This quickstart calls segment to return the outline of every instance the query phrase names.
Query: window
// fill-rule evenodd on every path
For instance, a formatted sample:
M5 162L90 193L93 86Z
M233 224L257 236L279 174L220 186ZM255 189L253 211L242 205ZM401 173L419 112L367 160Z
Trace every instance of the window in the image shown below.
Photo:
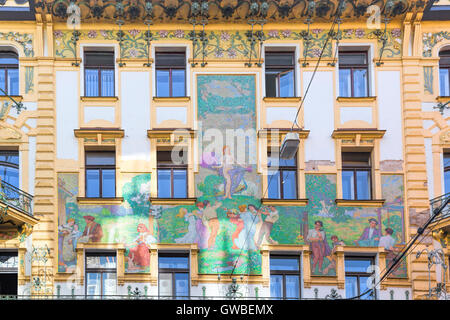
M115 253L86 253L86 295L90 296L94 296L98 298L105 296L114 295L116 294L117 279L116 272L117 268L116 257Z
M367 291L368 289L367 283L369 278L374 273L367 273L368 267L374 264L374 258L356 257L350 258L345 258L345 280L346 298L355 297ZM373 295L368 293L359 298L366 300L373 300L376 296L375 290Z
M189 255L184 253L159 253L159 296L163 297L181 299L188 299L190 294L189 285Z
M97 198L115 198L116 186L115 155L115 151L86 151L86 197Z
M17 252L0 252L0 295L17 295L18 281L18 257Z
M369 96L368 83L368 56L367 52L355 52L339 51L339 95L342 97L365 97Z
M450 153L444 153L444 180L445 186L444 193L449 193L450 191Z
M294 97L295 95L295 56L294 52L277 52L265 51L265 71L266 93L266 97Z
M158 198L186 198L188 189L187 178L187 169L186 152L182 151L177 155L180 157L180 163L176 163L175 159L172 161L172 151L157 151L157 172Z
M440 55L439 70L439 74L440 92L440 96L450 96L450 50L448 50L440 52L439 57Z
M270 291L272 299L300 299L300 264L298 256L271 256L270 261Z
M0 151L0 178L2 182L5 182L19 189L19 151Z
M18 60L18 56L15 52L11 51L0 51L0 88L5 92L0 91L0 95L4 95L6 94L14 96L19 95L19 71L18 67L19 65Z
M85 78L85 96L94 97L109 97L114 96L114 52L103 51L86 51L84 56L85 62L84 66Z
M342 182L343 198L347 200L371 200L371 163L370 159L371 155L370 152L342 152Z
M296 157L289 160L282 159L279 157L279 153L272 154L268 153L268 181L269 185L268 192L268 197L272 199L297 199L297 161Z
M186 96L186 59L185 52L155 52L156 60L156 97L182 97Z

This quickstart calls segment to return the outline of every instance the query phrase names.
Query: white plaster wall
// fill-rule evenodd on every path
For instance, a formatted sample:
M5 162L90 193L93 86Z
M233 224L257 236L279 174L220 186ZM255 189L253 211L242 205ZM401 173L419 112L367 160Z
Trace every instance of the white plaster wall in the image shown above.
M266 110L266 120L268 124L270 124L274 121L281 120L286 120L292 122L294 121L297 112L297 108L295 107L267 107Z
M146 134L150 127L150 96L149 92L150 84L150 76L147 71L145 72L121 72L121 100L122 128L125 132L125 136L122 140L122 160L143 160L150 161L150 142Z
M367 122L371 125L373 120L372 117L372 108L370 107L341 107L340 110L340 121L342 125L346 122L354 120L359 120Z
M310 131L309 137L305 141L305 155L306 161L313 160L324 160L335 161L335 146L331 135L334 129L334 98L332 86L325 86L324 84L333 83L333 76L332 72L317 72L312 83L303 105L305 122L305 129ZM303 72L303 92L305 92L313 72Z
M62 159L67 159L78 160L78 143L77 139L74 135L74 129L78 129L78 108L79 92L73 88L78 88L78 72L74 71L56 71L56 116L57 124L56 128L57 150L57 158Z
M84 106L84 122L87 123L92 120L105 120L114 123L115 119L115 108L113 107L105 107L101 106L101 107L86 106L85 108Z
M157 125L167 120L177 120L185 124L187 124L187 108L185 107L159 107L156 110Z

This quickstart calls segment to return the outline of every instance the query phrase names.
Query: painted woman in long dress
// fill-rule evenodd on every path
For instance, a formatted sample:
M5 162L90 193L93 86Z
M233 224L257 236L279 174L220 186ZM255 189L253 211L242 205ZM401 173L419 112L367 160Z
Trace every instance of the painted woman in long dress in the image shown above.
M150 233L146 226L141 222L137 227L138 235L133 244L126 247L131 247L129 251L128 259L129 265L128 269L132 269L143 268L149 267L150 263L150 254L149 252L150 244L157 242L156 238L152 235ZM134 265L135 267L129 266ZM133 247L131 246L136 245Z
M188 213L188 210L185 208L180 208L180 213L184 218L187 223L188 221L188 231L185 235L180 238L175 239L176 244L177 243L196 243L197 237L196 217L194 212Z

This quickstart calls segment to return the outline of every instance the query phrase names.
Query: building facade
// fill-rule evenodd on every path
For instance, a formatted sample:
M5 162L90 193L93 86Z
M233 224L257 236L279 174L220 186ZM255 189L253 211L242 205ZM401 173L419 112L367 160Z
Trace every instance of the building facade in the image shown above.
M284 299L362 298L367 299L442 299L447 278L449 218L445 210L422 232L422 228L450 190L448 106L450 98L450 2L384 0L371 5L362 1L178 1L7 1L0 10L0 85L2 90L0 120L0 295L74 297L140 296L200 299L232 297ZM279 157L283 139L292 132L300 141L294 158ZM389 275L368 295L367 289L389 270ZM397 264L397 259L417 235L419 239Z

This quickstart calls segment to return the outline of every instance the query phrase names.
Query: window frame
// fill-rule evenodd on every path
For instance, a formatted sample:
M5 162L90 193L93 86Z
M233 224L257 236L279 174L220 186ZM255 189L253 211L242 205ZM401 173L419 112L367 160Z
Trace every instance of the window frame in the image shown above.
M15 186L5 181L3 181L5 179L2 179L2 183L3 182L5 182L12 186L16 188L19 188L20 186L20 152L15 150L0 150L0 156L5 155L10 155L14 156L17 155L18 159L18 164L17 164L10 162L4 161L0 161L0 168L4 166L5 167L16 169L17 169L18 177L18 186Z
M446 166L445 165L445 164L446 154L450 160L450 152L445 152L444 150L442 158L443 156L443 158L444 180L444 187L443 185L444 194L449 193L450 193L450 190L446 190L445 185L445 177L447 172L449 172L450 175L450 165Z
M85 198L91 198L96 199L94 198L112 199L116 197L117 193L117 176L116 159L116 155L115 151L99 150L86 150L85 153ZM87 170L99 170L99 197L89 197L87 193ZM89 153L114 153L114 165L87 165L87 158ZM110 170L114 168L114 197L103 197L103 170Z
M17 70L18 74L18 84L17 82L18 90L18 95L20 92L20 84L19 63L19 56L15 51L11 50L3 50L5 51L0 51L0 56L3 54L13 54L16 58L18 63L14 64L8 64L0 63L0 72L4 71L5 79L5 87L4 92L5 90L6 94L14 96L9 92L8 83L8 70ZM7 96L2 92L0 91L0 96Z
M173 96L173 83L172 70L184 70L184 94L184 98L186 96L187 88L187 75L186 54L186 50L181 51L175 51L161 52L155 51L155 89L156 97L169 98L179 97L183 97L183 96ZM157 56L162 54L169 55L184 55L184 66L158 66L157 61ZM169 96L160 96L158 93L158 75L157 77L158 70L169 71Z
M283 70L283 72L287 72L292 71L293 73L293 85L294 91L292 97L297 97L296 78L296 73L295 50L283 51L267 51L266 47L265 56L270 55L275 55L273 56L284 54L291 54L293 63L292 65L267 66L266 62L265 65L264 73L265 79L265 97L273 97L267 95L267 70ZM276 77L276 82L277 84L275 98L284 98L280 96L281 85L280 87L280 78L281 72Z
M269 277L273 275L281 275L283 280L282 281L282 289L283 293L281 298L276 298L276 299L287 300L298 300L295 298L286 298L286 275L294 276L298 276L299 280L298 285L299 292L298 292L300 300L302 291L301 288L302 281L301 262L301 256L294 254L291 255L287 254L271 254L269 257ZM271 259L294 259L294 258L298 260L298 271L288 270L272 270L270 266ZM275 299L275 296L270 298Z
M98 273L101 275L100 282L100 294L99 298L108 297L108 295L103 295L103 274L108 273L112 273L116 274L116 295L117 293L117 265L118 267L117 260L118 262L116 251L109 252L105 251L99 252L86 252L84 257L85 269L85 297L90 297L93 295L88 295L88 287L87 283L88 279L87 273ZM116 260L116 269L110 268L88 268L87 262L87 258L92 256L97 257L114 256ZM98 297L94 295L93 297Z
M270 170L271 166L267 166L268 173L273 172L279 172L279 179L280 177L279 186L280 186L279 191L279 197L277 198L268 198L271 199L290 200L294 200L299 199L298 176L298 165L297 158L298 154L296 153L294 157L295 165L296 166L283 166L279 165L277 170ZM294 172L295 177L295 198L292 199L284 197L284 181L283 172ZM271 178L268 174L268 188L270 188L270 183L273 182ZM269 154L272 155L270 154L272 153L268 152L267 156L269 160Z
M339 57L342 53L342 55L353 54L359 54L363 53L367 62L366 64L357 64L341 65L339 62L339 72L341 69L350 70L351 86L351 95L348 97L355 98L359 98L368 97L370 96L369 69L369 58L368 51L366 50L354 50L350 51L339 51ZM354 76L353 74L355 69L360 70L365 69L367 73L366 82L366 95L364 96L356 97L354 93L355 82L354 81ZM339 91L339 96L340 94L340 89Z
M348 277L356 277L357 281L357 296L363 293L362 291L361 293L360 282L360 278L363 277L369 277L373 275L375 271L371 273L363 272L349 272L345 270L344 271L345 280ZM350 260L356 260L358 261L369 260L371 261L371 265L375 265L375 258L377 257L369 256L346 256L344 260L344 269L345 267L345 261ZM373 292L373 299L367 299L370 300L377 300L377 293L375 288L372 292ZM372 295L365 294L364 296L368 297ZM359 300L362 298L360 297L357 299Z
M86 56L86 55L94 52L95 53L100 55L100 53L112 55L113 61L113 66L97 65L92 65L86 66L88 65L84 64L84 95L87 97L114 97L115 95L115 65L114 61L115 53L114 51L86 51L85 49L84 54L84 61L88 60ZM86 81L87 81L87 77L86 70L97 70L98 76L98 94L97 96L91 95L88 96L86 90L87 86ZM112 87L113 95L109 96L102 95L102 93L101 86L102 88L101 71L104 70L113 70L113 80Z
M342 160L342 172L353 172L353 186L354 198L352 199L343 198L346 200L373 200L372 174L372 155L371 151L366 153L370 153L369 158L369 162L368 166L347 165L349 166L344 165L344 160ZM357 187L358 189L357 182L357 174L355 174L359 171L369 172L368 179L369 195L369 199L360 199L358 198ZM358 153L356 152L341 152L341 160L344 153ZM343 184L343 176L341 179L341 183Z
M188 297L180 296L185 299L190 297L191 290L190 289L191 278L190 275L190 263L191 261L189 253L181 252L159 252L158 255L158 297L175 299L177 298L176 293L176 287L175 274L188 274ZM159 268L159 257L188 257L188 269L178 268ZM172 288L172 296L161 296L160 289L160 276L162 273L171 274Z
M447 71L447 84L449 87L449 91L450 89L450 49L444 49L446 50L442 50L439 54L440 61L439 62L439 74L441 69L446 69ZM449 61L445 64L441 64L441 59L442 57L446 57L448 60ZM439 92L441 95L440 88L441 84L439 81ZM440 76L437 78L440 79ZM450 94L450 92L448 96L447 94L448 97Z
M158 161L158 152L163 151L168 151L166 150L159 150L161 151L157 151L157 169L156 167L157 173L157 195L159 199L159 186L158 188L159 180L158 178L159 174L159 170L169 170L170 168L170 182L171 186L170 195L169 199L184 199L181 197L174 197L174 170L184 170L186 173L186 198L188 197L189 185L188 169L188 165L186 164L163 163L162 163ZM187 149L182 151L187 153Z

